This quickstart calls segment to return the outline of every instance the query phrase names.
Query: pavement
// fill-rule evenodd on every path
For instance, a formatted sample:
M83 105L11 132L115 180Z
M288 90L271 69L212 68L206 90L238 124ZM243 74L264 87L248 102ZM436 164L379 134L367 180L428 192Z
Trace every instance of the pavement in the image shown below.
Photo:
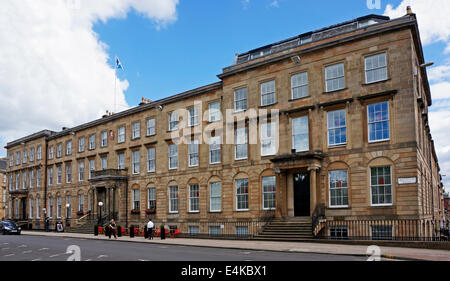
M444 250L423 249L380 246L375 247L364 245L349 245L322 243L289 242L267 241L239 240L196 239L176 238L170 238L163 240L156 238L152 240L147 240L142 237L136 237L132 238L123 236L114 241L121 242L147 243L151 244L170 245L197 247L220 248L259 251L268 251L279 252L341 255L365 257L369 258L372 254L377 253L384 259L401 260L449 261L450 261L450 251ZM89 234L67 233L44 232L36 231L22 231L22 235L33 236L55 237L100 240L110 240L103 235L96 236ZM375 240L373 246L377 246Z
M166 261L195 262L216 262L220 261L245 262L264 262L281 261L286 262L309 261L366 261L367 257L357 256L324 254L274 251L270 251L224 248L219 250L213 247L201 247L182 245L173 245L158 243L149 243L123 242L126 240L115 240L75 238L31 235L12 235L4 236L0 235L0 263L4 261L116 261Z

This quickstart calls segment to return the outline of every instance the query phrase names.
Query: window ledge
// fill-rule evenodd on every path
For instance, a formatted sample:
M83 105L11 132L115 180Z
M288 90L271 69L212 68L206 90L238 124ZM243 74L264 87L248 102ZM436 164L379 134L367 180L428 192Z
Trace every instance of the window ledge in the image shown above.
M329 206L328 209L332 210L347 209L352 209L348 206Z
M342 88L344 89L340 89L331 91L326 92L328 91L323 92L323 94L326 94L335 93L348 90L348 88Z
M294 98L289 99L288 102L293 102L302 100L312 97L308 95L308 96L298 98L292 99Z
M391 140L389 139L384 140L370 141L368 141L369 146L371 144L389 143Z
M384 205L371 205L370 208L391 208L391 209L395 208L395 206L391 204L388 204Z
M363 83L360 85L365 86L369 86L377 84L385 83L386 82L391 81L391 79L389 78L387 79L378 81L367 83Z
M265 108L273 106L278 104L278 102L276 102L271 104L265 105L261 105L257 108Z

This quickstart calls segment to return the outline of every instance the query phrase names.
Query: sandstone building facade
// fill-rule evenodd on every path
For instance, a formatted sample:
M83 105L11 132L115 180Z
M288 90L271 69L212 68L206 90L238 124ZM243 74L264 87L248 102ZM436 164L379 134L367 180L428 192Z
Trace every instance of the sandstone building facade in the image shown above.
M439 166L428 122L428 108L432 103L416 16L410 13L397 19L371 15L301 35L236 56L234 64L223 69L219 82L156 101L145 101L138 106L119 113L108 114L97 120L58 132L45 130L7 144L8 217L29 222L35 227L42 227L46 215L53 222L68 219L75 225L90 217L116 218L122 226L141 225L151 216L157 224L164 223L176 226L185 233L220 232L221 228L208 224L214 221L234 221L235 232L253 232L244 224L240 227L238 222L257 220L271 212L279 218L311 217L315 234L361 236L350 223L377 219L381 224L370 225L369 235L399 236L394 227L402 221L413 221L415 236L432 237L437 223L443 220L442 186ZM194 130L181 136L182 120ZM207 144L202 137L205 132L212 136ZM183 118L177 113L183 108L189 113ZM192 140L191 144L177 143L179 139ZM252 131L254 123L258 130ZM257 135L256 142L250 140Z
M6 159L2 158L0 158L0 219L4 219L5 217L6 202L7 186L7 177L6 173L7 165Z

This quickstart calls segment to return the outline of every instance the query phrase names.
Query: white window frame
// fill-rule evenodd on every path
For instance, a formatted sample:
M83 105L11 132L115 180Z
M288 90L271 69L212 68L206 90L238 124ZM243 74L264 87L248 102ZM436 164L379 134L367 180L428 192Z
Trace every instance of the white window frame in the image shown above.
M178 113L176 112L170 112L168 115L168 131L170 132L178 130L179 120Z
M274 176L269 176L265 177L262 177L261 184L262 182L262 202L263 210L275 210L277 205L276 198L278 197L276 196L277 184L276 177ZM265 202L266 204L265 196L268 195L274 195L274 207L266 207ZM265 191L265 180L273 180L274 182L274 191Z
M179 194L178 190L178 186L170 186L168 191L169 193L169 213L178 213L179 211L179 201L178 194ZM176 211L174 208L174 204L172 204L176 202ZM176 197L171 197L174 196Z
M209 122L214 122L221 121L221 103L220 101L217 101L209 103L208 108L209 118ZM218 104L218 108L214 108L213 106Z
M150 203L154 201L154 206L156 211L156 187L149 187L147 191L147 209L151 209L151 207L152 207Z
M235 195L236 211L249 211L249 192L249 183L248 179L236 179L235 182ZM246 181L247 183L247 193L238 193L239 185L238 187L238 182L242 182L240 181ZM247 198L247 208L239 208L239 201L238 197L241 196L243 196Z
M347 121L346 110L343 109L339 110L331 111L327 112L327 139L328 147L346 146L348 140L347 137ZM331 144L330 141L330 131L334 131L343 129L344 127L345 129L345 137L346 141L344 142L337 143ZM335 114L339 114L343 113L344 115L344 122L345 122L343 126L342 125L340 126L334 127L334 121L333 124L331 124L330 120L331 114L333 118L333 122L335 117Z
M147 119L146 123L147 127L147 136L152 136L156 135L156 118L149 118L151 119Z
M40 219L40 215L41 203L41 198L36 198L37 202L36 200L36 219Z
M178 169L178 145L176 144L172 144L168 146L168 150L169 170L174 170ZM173 161L176 166L172 166L172 159L176 159L176 161Z
M296 152L302 152L309 151L310 147L309 136L309 116L307 115L305 116L303 116L291 119L292 121L292 148L296 150ZM300 150L295 147L295 137L298 136L303 136L306 135L307 137L307 149L303 150ZM296 121L301 119L306 119L306 133L302 132L297 133L294 131L295 127L294 124Z
M139 122L134 122L132 125L132 140L135 140L140 138L140 122L138 121Z
M57 158L61 158L62 156L62 143L58 143L60 144L57 144L57 149L56 156Z
M85 138L83 137L79 139L78 142L78 152L80 153L85 151Z
M58 219L62 217L62 201L61 196L57 196L56 201L56 218L58 218Z
M16 166L19 165L20 165L21 161L21 152L17 151L19 152L16 152Z
M378 54L367 56L364 58L365 68L365 80L366 84L370 84L379 82L384 81L386 81L388 78L387 59L387 54L385 53L380 53ZM381 79L370 81L368 81L368 72L382 70L380 69L385 69L385 77L382 77ZM384 56L384 66L380 66L371 68L369 70L368 65L368 60L381 57L382 56Z
M95 134L91 135L89 137L89 150L95 150L96 145L95 141L96 142L95 136L96 138Z
M40 144L37 148L37 160L42 160L42 147Z
M140 174L140 150L134 150L136 151L132 151L132 172L134 175L139 174Z
M52 186L53 184L53 168L49 168L48 173L48 186Z
M103 131L102 133L101 131L101 147L107 147L108 145L108 133L107 131Z
M68 183L68 184L72 182L72 166L69 162L69 164L66 164L66 183Z
M36 172L36 187L40 187L41 185L41 169L37 169Z
M29 151L25 150L23 152L23 163L27 163L28 159L28 152Z
M244 88L236 89L234 92L234 108L235 112L241 112L247 110L248 106L247 94L248 90L246 87ZM240 94L244 95L245 93L245 98L243 98L237 99L236 95L238 94ZM245 104L245 108L244 106L238 108L237 104L241 104L241 102L243 106Z
M221 138L220 136L210 137L209 152L209 163L212 164L220 164L221 162ZM217 153L218 150L219 152L219 161L213 162L212 161L212 152Z
M123 153L118 153L117 155L118 169L121 170L125 169L125 154Z
M242 127L244 128L237 128L235 131L235 160L243 160L248 159L248 134L247 127ZM241 147L245 147L245 156L240 154L238 158L238 149Z
M78 162L78 180L79 182L83 182L84 180L84 162ZM89 175L91 174L89 170Z
M53 146L53 145L49 147L48 150L48 159L53 159L54 154L52 153L54 153Z
M274 104L277 102L276 95L276 84L275 80L265 82L261 83L260 88L260 92L261 106L269 106ZM263 101L268 101L270 98L271 102L266 103Z
M200 125L199 124L199 109L195 106L188 109L188 127L192 127Z
M221 182L211 182L209 185L210 205L210 212L221 212L222 210L222 195L221 197L222 191ZM218 198L220 202L220 207L217 209L213 209L213 200L211 199L216 199ZM213 193L212 191L214 186L212 185L218 185L218 194Z
M199 213L200 211L200 189L199 184L189 184L189 212L192 213ZM193 189L195 188L197 189L197 193L193 195ZM197 209L193 209L193 205L197 205ZM196 200L196 204L195 202Z
M291 99L294 100L306 97L310 96L309 95L308 72L303 72L301 73L295 74L291 76ZM302 96L295 97L294 94L295 90L299 88L301 93L306 88L306 95ZM306 75L306 83L304 83L305 78L304 80L304 75Z
M132 192L132 209L135 210L141 210L140 197L140 189L133 189ZM136 196L137 194L138 198L136 198ZM137 202L137 206L136 204Z
M108 166L107 156L103 157L101 159L101 169L103 170L107 170Z
M123 125L118 128L118 137L117 139L118 143L124 143L126 138L126 127Z
M88 177L88 179L91 179L92 177L92 172L95 171L95 159L90 159L88 162L88 174L89 172ZM83 163L83 172L84 170L84 161Z
M30 157L29 161L31 162L34 162L35 158L35 149L34 147L30 149Z
M277 125L273 122L269 122L265 123L261 123L260 126L260 132L261 152L261 156L269 156L274 155L277 153L276 148L276 144L275 125ZM267 144L271 144L269 148L265 148L266 143ZM269 133L270 131L270 135L269 137Z
M191 167L198 167L199 165L199 144L198 140L192 140L188 145L188 166ZM190 161L194 159L197 159L196 160L196 162L192 162ZM195 158L195 154L196 156L196 158Z
M152 147L147 149L147 172L151 173L156 171L156 148L154 147Z
M341 90L345 89L345 66L343 62L341 63L339 63L331 65L325 67L325 86L326 92L332 92ZM341 80L339 79L343 79L343 83L342 87L340 87L338 86L337 88L329 89L328 85L328 81L335 80ZM341 77L339 74L340 69L337 69L336 72L336 76L328 77L328 70L332 68L336 68L338 67L342 67L342 71L343 73Z
M370 198L371 206L393 206L394 198L394 194L393 190L394 186L394 183L392 175L392 166L390 165L386 165L382 166L375 166L369 167L370 171L370 179L369 177L370 185ZM391 199L391 203L374 204L373 201L373 195L372 197L373 191L373 187L384 186L388 186L387 184L379 185L381 184L372 185L372 168L383 168L385 167L389 167L390 169L390 176L391 182L390 186L391 192L390 191ZM386 192L385 195L383 196L386 196Z
M72 141L68 141L66 144L66 155L71 155L72 153Z
M78 210L79 212L82 211L84 212L84 194L79 194L78 197Z
M346 169L344 170L330 170L328 173L328 192L329 200L328 205L329 203L329 208L348 208L349 206L349 199L350 199L348 191L349 191L349 183L348 170ZM347 204L341 205L332 205L332 194L331 196L332 190L336 189L337 190L339 188L332 188L331 185L332 175L330 175L334 172L342 172L345 171L346 175L346 180L347 186L345 187L340 187L339 189L341 190L346 189L347 191Z
M57 168L57 185L61 185L62 181L62 169L61 165L58 165Z
M368 142L370 143L374 143L388 141L390 140L391 132L390 133L391 128L390 119L390 115L389 102L387 101L386 101L378 103L370 104L367 105L367 120L368 138ZM387 138L371 140L371 138L370 133L371 135L370 126L372 124L381 123L385 123L383 122L387 122L389 129L388 127L388 131L389 137ZM387 105L387 120L375 121L370 122L370 112L369 107L374 106L374 107L379 104L381 105L383 104L386 103Z

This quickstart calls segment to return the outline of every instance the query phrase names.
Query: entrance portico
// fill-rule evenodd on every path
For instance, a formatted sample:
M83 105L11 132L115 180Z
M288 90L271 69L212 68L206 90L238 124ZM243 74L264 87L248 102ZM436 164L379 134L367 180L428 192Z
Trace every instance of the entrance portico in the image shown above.
M127 185L128 177L125 170L114 170L110 169L108 170L96 171L92 172L92 176L90 180L91 185L89 191L91 195L91 203L94 218L111 220L110 219L120 220L120 201L122 201L121 190L125 190ZM99 205L100 201L102 206Z
M281 203L278 210L282 217L292 218L297 217L310 217L314 210L318 202L318 179L317 174L322 167L321 162L326 155L322 152L318 151L307 152L288 154L275 157L272 161L275 165L275 170L278 174L277 181L280 187Z

